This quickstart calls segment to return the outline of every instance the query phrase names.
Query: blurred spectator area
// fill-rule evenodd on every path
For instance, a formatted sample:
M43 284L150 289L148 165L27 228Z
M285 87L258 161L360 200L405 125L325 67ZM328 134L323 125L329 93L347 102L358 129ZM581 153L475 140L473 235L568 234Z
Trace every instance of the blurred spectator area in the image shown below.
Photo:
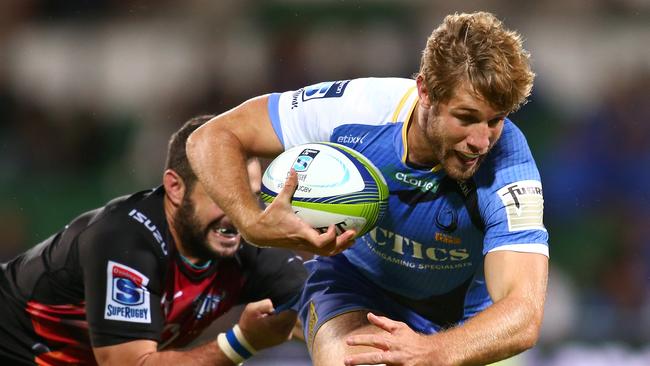
M542 349L568 341L603 342L614 339L635 348L650 341L650 190L650 103L650 0L544 0L524 4L505 0L471 1L423 1L254 0L222 1L13 0L0 2L0 229L4 234L0 258L4 260L50 235L81 211L101 205L112 197L159 184L168 136L186 119L203 113L220 113L257 94L295 89L315 82L367 76L411 76L418 69L421 49L433 27L448 13L489 9L524 35L526 47L531 51L537 78L531 101L512 117L526 134L542 174L546 200L546 222L551 238L552 273Z

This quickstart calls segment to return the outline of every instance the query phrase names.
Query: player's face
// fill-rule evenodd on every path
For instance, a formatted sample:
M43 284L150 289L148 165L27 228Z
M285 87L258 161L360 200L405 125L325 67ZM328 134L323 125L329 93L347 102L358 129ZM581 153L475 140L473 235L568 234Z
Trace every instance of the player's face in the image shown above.
M506 113L496 111L485 101L471 93L466 85L458 88L454 96L446 103L439 103L437 108L431 107L427 114L425 125L421 127L424 132L424 136L432 150L433 158L440 163L445 171L451 178L463 180L473 176L481 163L499 138L503 129Z
M232 222L218 206L210 198L201 184L197 182L190 194L185 196L176 214L176 222L179 227L177 230L185 248L194 256L204 259L227 257L233 256L239 247L241 240L241 236ZM255 193L259 193L261 182L261 171L258 163L249 165L248 169L251 180L251 188Z

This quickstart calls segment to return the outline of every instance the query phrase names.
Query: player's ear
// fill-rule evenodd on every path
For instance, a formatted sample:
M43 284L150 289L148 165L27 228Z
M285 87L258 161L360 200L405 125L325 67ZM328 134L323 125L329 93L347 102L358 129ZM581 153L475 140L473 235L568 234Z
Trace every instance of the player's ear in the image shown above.
M163 175L163 185L165 189L166 194L172 202L176 205L180 205L183 199L185 192L186 186L183 180L178 173L171 169L166 169Z
M419 103L422 107L427 109L431 108L432 103L431 102L429 91L424 80L424 76L421 73L417 75L416 81L418 94Z

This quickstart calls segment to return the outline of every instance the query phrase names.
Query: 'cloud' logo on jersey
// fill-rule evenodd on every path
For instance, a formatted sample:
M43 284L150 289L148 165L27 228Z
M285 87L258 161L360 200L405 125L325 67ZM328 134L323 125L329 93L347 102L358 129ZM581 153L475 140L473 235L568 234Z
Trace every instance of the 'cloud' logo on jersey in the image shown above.
M150 304L150 295L146 287L149 281L148 278L136 270L127 266L111 261L107 264L106 302L104 319L132 322L141 323L151 323Z
M512 183L506 186L497 191L498 194L506 209L509 231L534 230L545 230L543 223L543 193L540 181L529 180Z

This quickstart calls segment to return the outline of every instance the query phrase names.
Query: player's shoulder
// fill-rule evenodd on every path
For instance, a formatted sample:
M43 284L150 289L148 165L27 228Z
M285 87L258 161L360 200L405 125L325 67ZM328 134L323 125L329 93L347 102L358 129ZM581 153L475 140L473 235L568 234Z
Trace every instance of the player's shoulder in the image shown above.
M415 80L411 79L394 77L365 77L365 78L350 79L348 88L350 94L356 94L372 98L376 96L381 96L389 99L399 97L397 98L402 98L405 93L416 86Z
M402 98L406 92L415 87L415 80L395 77L366 77L353 79L320 82L306 86L296 91L287 92L287 96L291 98L293 108L305 102L320 101L324 102L338 100L351 100L357 102L364 100L378 100L379 103L384 103L388 100L396 98Z
M159 257L165 257L169 255L168 228L163 206L164 191L160 188L153 190L141 191L128 196L119 197L110 201L90 219L80 238L81 242L93 247L100 247L109 246L115 248L124 246L141 245L148 249Z
M369 87L370 86L378 88L397 89L406 89L416 85L415 80L406 78L394 77L363 77L350 80L350 85L356 85Z
M506 119L504 123L504 127L500 138L490 153L489 159L490 159L494 169L499 170L526 163L534 163L532 159L532 154L525 136L518 126L510 119Z
M528 180L540 181L540 178L536 163L534 159L525 136L515 123L508 119L506 119L501 137L489 154L474 178L479 186L490 186L496 188L506 185L513 182Z

